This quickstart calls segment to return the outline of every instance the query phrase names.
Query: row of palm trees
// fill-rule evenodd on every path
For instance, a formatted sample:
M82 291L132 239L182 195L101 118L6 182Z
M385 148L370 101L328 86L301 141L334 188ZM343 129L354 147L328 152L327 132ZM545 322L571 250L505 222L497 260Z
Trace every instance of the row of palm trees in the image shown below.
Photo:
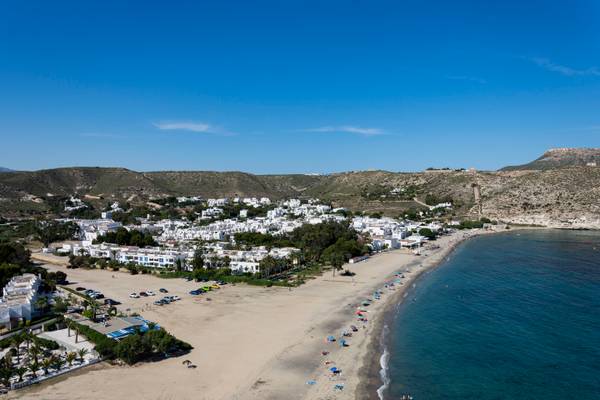
M16 335L11 338L11 348L4 358L0 360L0 381L6 388L10 387L10 381L14 376L18 377L18 382L22 382L26 374L30 371L31 379L37 378L39 369L43 370L44 375L48 375L51 369L57 372L64 368L67 363L70 368L76 360L83 364L84 358L88 353L88 349L81 349L76 352L67 352L62 355L57 355L37 342L35 336L28 331L21 334ZM22 344L26 344L25 349L22 349ZM12 362L14 357L16 357L16 362Z

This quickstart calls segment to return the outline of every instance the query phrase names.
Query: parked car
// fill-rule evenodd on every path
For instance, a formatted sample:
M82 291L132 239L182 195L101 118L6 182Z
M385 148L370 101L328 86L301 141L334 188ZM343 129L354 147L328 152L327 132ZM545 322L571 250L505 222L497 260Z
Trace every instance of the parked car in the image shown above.
M160 288L159 291L159 292L164 293L168 293L168 290L164 288Z
M153 302L154 305L158 305L161 306L165 303L161 300L157 300Z
M78 287L77 286L76 291L86 291L86 288L84 287Z
M201 294L201 290L197 289L195 290L193 290L189 292L189 294L194 295L199 295Z
M128 296L131 298L139 298L140 296L140 295L136 293L132 293Z
M146 291L146 294L149 296L155 296L155 293L152 291Z
M143 297L147 297L148 295L146 292L142 291L143 292L139 292L139 295Z
M179 296L175 295L170 297L172 298L171 299L174 301L182 300L181 299Z
M104 300L104 304L107 305L112 306L121 304L121 303L112 299L108 298Z

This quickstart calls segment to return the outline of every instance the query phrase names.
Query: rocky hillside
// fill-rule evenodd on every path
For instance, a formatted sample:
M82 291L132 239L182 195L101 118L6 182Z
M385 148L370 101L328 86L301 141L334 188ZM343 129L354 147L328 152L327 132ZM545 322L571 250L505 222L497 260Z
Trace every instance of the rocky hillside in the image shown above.
M503 171L522 170L545 170L569 167L578 166L592 166L596 165L600 166L600 148L557 148L548 150L539 158L529 163L516 166L508 166L502 169Z
M52 198L76 194L101 206L114 200L144 203L153 198L166 196L197 195L205 197L230 196L267 196L273 199L289 197L317 197L354 210L376 211L395 216L410 208L422 207L424 202L451 200L455 206L456 217L477 218L481 207L483 216L508 222L559 227L586 228L600 228L600 167L582 166L568 166L561 164L559 168L508 170L493 172L453 171L448 170L413 173L401 173L382 171L347 172L320 176L304 175L256 175L240 172L207 172L175 171L142 173L120 168L66 168L29 172L0 173L0 216L24 216L48 211ZM475 201L474 187L478 187L481 194L480 204ZM580 154L591 154L585 149Z

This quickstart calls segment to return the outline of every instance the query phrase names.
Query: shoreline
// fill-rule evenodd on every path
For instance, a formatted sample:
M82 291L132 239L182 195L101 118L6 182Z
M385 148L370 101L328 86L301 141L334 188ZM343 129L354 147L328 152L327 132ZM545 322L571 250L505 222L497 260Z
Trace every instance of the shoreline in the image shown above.
M421 257L400 250L381 253L364 262L346 266L358 275L352 278L326 273L294 289L253 287L246 285L228 285L210 295L212 301L187 294L198 284L181 280L162 280L154 276L119 273L103 270L67 270L61 265L46 265L50 270L65 270L73 284L102 290L105 296L123 301L122 308L140 313L150 320L155 321L177 337L193 345L195 349L187 356L198 368L191 370L182 366L182 360L177 358L131 367L98 368L67 376L65 380L51 382L10 394L8 398L43 398L49 400L70 400L87 398L79 392L83 387L97 399L112 399L102 382L110 381L112 389L123 397L141 396L150 399L178 398L182 399L241 400L302 399L306 400L372 398L381 384L379 378L380 340L385 316L418 277L440 264L456 246L469 238L493 232L478 231L461 231L441 237L428 248L423 248ZM146 300L128 298L131 291L164 287L183 298L180 302L162 307L154 306ZM348 341L350 346L345 348L325 340L328 335L336 335L354 323L360 328ZM356 308L365 298L372 298L375 290L382 290L381 300L376 300L368 307L368 323L356 322ZM387 282L393 281L396 273L410 268L401 284L382 289ZM343 375L332 378L328 359L343 371ZM334 384L344 384L344 390L334 390ZM133 380L139 383L134 387L129 383ZM320 354L326 349L328 356ZM314 379L315 384L306 384Z
M389 327L389 322L397 315L395 310L402 304L410 291L424 276L440 266L460 245L475 237L502 232L496 231L469 231L455 241L451 241L448 246L431 255L434 259L429 258L422 262L415 260L399 269L406 270L420 264L421 268L405 282L404 286L386 299L382 310L378 312L372 323L374 327L367 342L367 350L360 361L362 365L359 371L359 380L354 398L364 400L380 400L385 392L385 386L390 383L382 382L382 358L387 351L386 346L385 329ZM387 363L392 355L387 353ZM378 391L384 389L381 396Z

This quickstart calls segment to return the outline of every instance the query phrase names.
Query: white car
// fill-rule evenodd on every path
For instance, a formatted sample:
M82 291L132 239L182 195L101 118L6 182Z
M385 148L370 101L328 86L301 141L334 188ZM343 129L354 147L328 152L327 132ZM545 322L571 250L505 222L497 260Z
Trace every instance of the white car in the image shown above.
M128 296L131 298L138 298L140 297L138 293L132 293Z
M171 300L176 301L182 299L178 296L176 295L170 297L173 299Z
M146 291L146 294L149 296L155 296L155 293L152 291Z

